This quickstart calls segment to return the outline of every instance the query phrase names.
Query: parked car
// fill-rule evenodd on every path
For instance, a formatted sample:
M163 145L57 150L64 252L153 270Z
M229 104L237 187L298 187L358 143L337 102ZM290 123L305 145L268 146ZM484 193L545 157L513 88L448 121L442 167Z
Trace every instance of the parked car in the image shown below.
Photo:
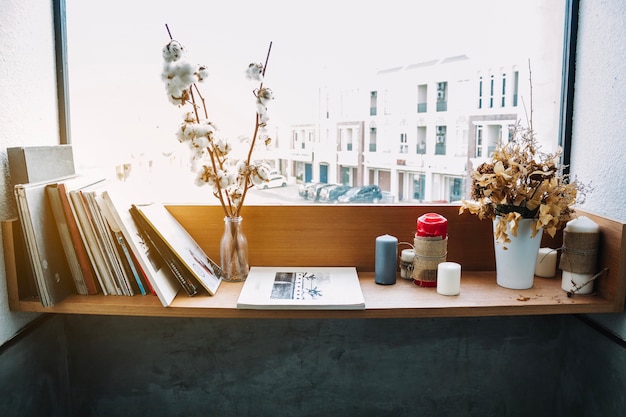
M298 186L298 191L299 197L304 198L306 198L306 188L312 183L310 182L306 182L304 183L300 183Z
M319 193L319 201L328 202L337 202L338 198L353 187L346 185L335 184L328 187L322 188Z
M287 185L287 180L285 176L281 175L271 175L269 179L269 181L264 182L256 186L256 187L260 189L264 189L282 187L286 187Z
M320 191L323 189L327 188L334 184L322 183L316 183L307 188L307 194L306 198L309 200L316 201L319 199Z
M349 190L344 194L338 198L338 202L343 203L379 203L382 199L382 194L380 188L376 185L368 185L360 187L354 187Z

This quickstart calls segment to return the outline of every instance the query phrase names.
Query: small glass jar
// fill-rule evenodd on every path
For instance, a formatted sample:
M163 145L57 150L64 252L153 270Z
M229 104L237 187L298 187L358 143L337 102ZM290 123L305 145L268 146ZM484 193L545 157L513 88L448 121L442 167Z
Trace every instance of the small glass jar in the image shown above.
M401 253L400 260L399 265L400 263L400 274L401 278L411 280L413 273L413 266L415 255L415 251L412 249L404 249Z

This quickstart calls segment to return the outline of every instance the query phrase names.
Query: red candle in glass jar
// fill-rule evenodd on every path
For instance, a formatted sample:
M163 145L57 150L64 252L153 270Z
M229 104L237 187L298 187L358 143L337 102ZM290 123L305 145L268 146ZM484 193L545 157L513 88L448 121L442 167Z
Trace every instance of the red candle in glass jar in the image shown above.
M426 213L418 218L417 223L417 227L416 236L423 237L440 237L443 239L445 239L447 235L447 219L444 217L436 213Z

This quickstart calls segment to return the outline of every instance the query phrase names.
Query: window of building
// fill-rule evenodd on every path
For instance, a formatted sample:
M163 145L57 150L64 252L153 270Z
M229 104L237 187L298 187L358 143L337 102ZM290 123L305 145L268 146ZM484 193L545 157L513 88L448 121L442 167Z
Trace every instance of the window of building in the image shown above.
M377 113L377 91L371 91L370 94L370 114L371 116L375 116Z
M518 87L519 79L519 72L515 71L513 75L513 80L514 78L513 85L513 106L517 108L518 102L518 91L519 85Z
M448 83L446 82L437 82L437 93L436 110L439 112L447 111L447 107Z
M501 107L505 107L506 105L506 73L503 73L502 76L502 82L501 87L502 85L501 92Z
M352 129L346 129L344 132L346 136L346 150L351 151L353 150L353 137L352 133L353 133Z
M421 84L423 85L418 85L417 90L417 112L420 113L426 113L428 108L427 103L427 98L428 88L426 84Z
M490 83L489 102L489 106L491 109L494 105L494 100L495 82L494 77L492 74L490 77Z
M436 136L435 155L446 155L446 140L447 126L436 126Z
M483 105L483 78L481 75L479 78L479 88L478 95L479 99L478 104L478 108L481 109Z
M479 158L483 156L483 126L481 125L477 125L476 128L476 150L475 155L478 159Z
M403 154L408 153L408 143L407 134L405 133L401 133L400 136L400 144L399 153Z
M372 152L376 152L377 148L377 128L375 127L371 127L369 131L369 151Z
M425 198L425 180L426 176L422 173L417 173L413 175L413 199L419 201L423 201Z
M460 201L463 197L464 186L464 179L456 177L450 177L449 180L449 202L456 202Z
M424 126L418 126L417 129L417 138L416 153L419 154L423 155L427 153L427 128Z

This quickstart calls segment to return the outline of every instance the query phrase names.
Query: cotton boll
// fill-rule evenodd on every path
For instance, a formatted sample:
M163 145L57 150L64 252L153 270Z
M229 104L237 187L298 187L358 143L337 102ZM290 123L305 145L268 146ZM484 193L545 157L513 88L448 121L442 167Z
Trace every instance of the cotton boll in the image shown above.
M267 106L272 99L274 98L272 90L268 88L261 88L257 93L257 97L259 102L265 106Z
M252 80L261 82L263 79L263 65L259 63L250 63L248 69L247 67L246 74L247 78Z
M257 165L256 170L259 177L264 181L269 180L271 170L269 166L261 163L262 164Z
M257 110L257 114L259 118L259 122L263 128L269 119L269 117L267 113L267 109L262 103L258 102L256 106Z
M231 186L236 184L236 175L227 171L218 171L217 176L217 181L219 184L220 188L225 189L229 188Z
M175 66L170 62L164 62L163 67L163 69L161 75L163 81L166 81L173 78L175 75Z
M210 146L209 139L205 136L201 136L193 139L194 146L200 149L205 149Z
M201 82L208 78L209 77L209 73L207 68L205 67L207 66L200 66L197 71L197 77L199 82Z
M200 137L211 138L216 129L214 127L210 122L204 121L203 122L194 126L195 131L195 135L196 137Z
M223 138L218 138L213 140L213 142L215 149L223 155L227 155L232 149L232 148L229 142Z
M245 161L243 160L241 160L236 163L235 168L236 172L241 176L245 174L248 170L248 167Z
M187 124L184 123L180 125L176 132L176 137L178 141L182 143L188 139L185 133L187 125Z
M175 40L171 40L163 49L162 53L163 57L166 62L173 62L177 61L183 57L185 49L181 43Z
M181 61L176 63L174 71L175 75L173 79L176 82L181 84L179 85L185 89L190 87L197 79L195 74L196 70L196 67L186 61Z

